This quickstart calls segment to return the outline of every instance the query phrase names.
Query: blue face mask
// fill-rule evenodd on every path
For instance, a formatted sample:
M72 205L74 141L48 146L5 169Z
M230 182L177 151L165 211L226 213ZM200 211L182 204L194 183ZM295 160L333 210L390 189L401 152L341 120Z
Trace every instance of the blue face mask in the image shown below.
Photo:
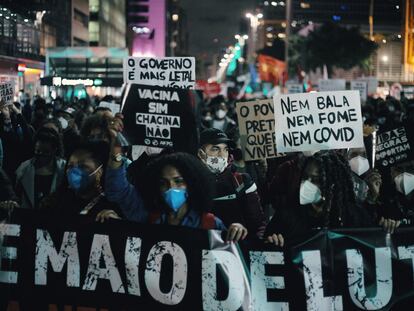
M87 188L91 181L90 177L94 175L102 166L101 164L95 171L90 174L89 174L82 169L76 166L68 170L67 174L67 178L68 182L70 188L77 192L81 191Z
M177 212L182 205L186 202L187 198L187 189L171 188L170 189L164 192L163 196L165 201L171 209L175 212Z

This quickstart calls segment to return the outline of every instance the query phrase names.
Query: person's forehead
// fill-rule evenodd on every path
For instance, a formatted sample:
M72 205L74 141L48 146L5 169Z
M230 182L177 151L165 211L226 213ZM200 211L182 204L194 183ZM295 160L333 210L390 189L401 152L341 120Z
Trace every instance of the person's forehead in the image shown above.
M173 166L171 165L167 165L162 169L161 176L162 174L162 178L168 179L172 178L181 177L181 176L180 172Z
M223 149L227 148L229 146L225 143L220 143L218 144L207 144L206 147L208 149L210 149L214 147L218 148Z

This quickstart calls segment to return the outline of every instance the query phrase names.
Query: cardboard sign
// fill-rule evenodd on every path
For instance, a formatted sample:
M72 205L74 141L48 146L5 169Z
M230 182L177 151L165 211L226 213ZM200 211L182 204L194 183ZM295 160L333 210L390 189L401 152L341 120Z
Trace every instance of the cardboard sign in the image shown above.
M14 89L14 83L9 81L0 84L0 106L5 105L10 105L13 103Z
M376 153L376 164L381 167L385 167L392 166L395 164L407 161L412 159L412 152L413 146L410 145L410 141L409 136L407 132L406 127L401 126L391 130L380 133L377 138Z
M122 107L122 112L124 116L124 133L128 141L133 145L140 145L158 147L162 148L169 147L174 147L188 145L193 141L196 134L194 115L192 109L190 91L188 90L172 88L163 88L155 86L150 86L131 84L128 88Z
M148 85L179 88L193 88L196 80L195 71L195 57L168 57L162 58L134 57L124 58L124 83L134 83L144 85Z
M121 108L119 104L107 102L106 101L102 101L99 103L99 107L109 108L113 114L119 113Z
M323 150L332 149L355 148L363 147L363 129L360 102L360 97L358 91L342 91L338 92L329 92L309 93L274 96L275 116L276 142L278 152L289 152Z
M303 93L303 88L302 84L296 84L290 83L286 85L288 93L289 94Z
M346 90L346 81L343 79L323 79L319 80L319 88L318 88L320 92L331 91L337 91Z
M264 100L261 100L237 103L236 108L240 133L240 137L244 160L247 161L277 157L274 124L274 108L272 99L268 99Z
M356 90L360 92L361 100L362 101L366 101L367 99L367 82L363 81L351 81L351 90Z

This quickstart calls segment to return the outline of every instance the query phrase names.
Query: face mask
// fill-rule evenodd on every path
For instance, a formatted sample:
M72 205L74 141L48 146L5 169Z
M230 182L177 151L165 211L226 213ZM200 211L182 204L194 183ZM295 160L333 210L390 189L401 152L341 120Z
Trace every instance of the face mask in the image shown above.
M222 173L224 171L228 164L228 160L227 158L217 157L207 156L206 163L211 172L218 174Z
M395 177L395 179L394 179L397 191L405 195L407 195L413 191L414 189L414 175L409 173L402 173Z
M94 175L102 166L101 164L94 172L93 172L89 174L87 173L82 169L76 166L68 170L67 174L67 178L69 185L70 188L77 192L84 190L91 184L92 180L90 177Z
M359 176L360 176L369 170L370 167L368 159L364 157L360 156L356 156L349 160L349 164L352 171Z
M164 192L163 197L165 201L171 209L175 212L177 212L182 205L186 202L187 198L187 193L186 189L172 188L170 188L170 189Z
M217 115L215 116L219 119L223 119L226 115L228 113L224 110L221 109L217 110L215 114Z
M66 129L68 126L68 122L65 118L62 117L58 118L58 119L61 125L62 129Z
M321 199L321 193L319 187L307 180L303 182L302 181L300 188L300 204L303 205L318 203Z

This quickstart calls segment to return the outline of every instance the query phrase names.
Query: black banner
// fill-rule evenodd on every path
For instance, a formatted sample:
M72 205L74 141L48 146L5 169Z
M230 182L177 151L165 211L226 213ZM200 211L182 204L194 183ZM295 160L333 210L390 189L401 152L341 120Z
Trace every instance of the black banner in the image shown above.
M8 301L17 301L26 310L42 310L49 304L96 308L107 308L111 310L342 310L410 310L414 300L414 228L402 228L392 235L383 233L380 228L339 230L318 230L299 241L292 241L284 250L261 243L241 243L237 245L223 242L220 232L159 225L143 225L122 221L109 221L103 225L85 217L61 220L53 219L48 214L27 210L18 210L9 222L0 224L0 305L5 306Z
M196 125L192 106L193 96L190 90L174 88L166 88L155 86L151 86L132 84L128 87L122 106L122 112L124 115L124 134L131 145L142 145L163 148L172 147L176 150L184 150L195 141Z

